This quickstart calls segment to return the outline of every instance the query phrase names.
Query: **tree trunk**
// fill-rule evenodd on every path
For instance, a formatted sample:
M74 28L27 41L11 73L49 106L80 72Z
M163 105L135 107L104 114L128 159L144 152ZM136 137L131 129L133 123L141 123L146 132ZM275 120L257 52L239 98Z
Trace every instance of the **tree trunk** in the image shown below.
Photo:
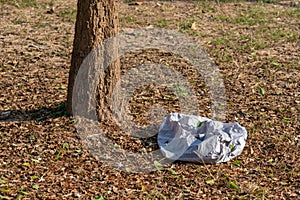
M76 22L74 42L69 79L67 103L67 112L72 116L72 98L74 82L79 69L83 61L93 48L95 48L99 45L106 39L115 35L118 30L118 14L117 10L118 6L118 0L78 0L77 9L77 17ZM120 69L119 62L115 61L110 66L103 77L100 78L97 95L97 107L98 117L102 120L108 116L110 100L110 97L113 90L113 87L120 75Z

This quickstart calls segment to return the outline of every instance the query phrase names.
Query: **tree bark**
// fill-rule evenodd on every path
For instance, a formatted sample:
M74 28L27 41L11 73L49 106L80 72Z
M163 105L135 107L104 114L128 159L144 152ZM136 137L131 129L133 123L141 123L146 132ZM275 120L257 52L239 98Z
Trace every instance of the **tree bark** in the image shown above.
M78 0L77 9L77 14L75 30L74 43L71 62L71 67L69 73L69 78L67 102L67 112L72 116L72 99L74 82L79 69L83 61L90 52L94 48L101 44L104 40L113 36L117 33L118 29L118 0ZM97 100L97 109L99 120L104 120L108 115L109 110L110 98L114 86L120 75L120 68L119 61L115 61L110 66L103 77L101 77L98 85Z

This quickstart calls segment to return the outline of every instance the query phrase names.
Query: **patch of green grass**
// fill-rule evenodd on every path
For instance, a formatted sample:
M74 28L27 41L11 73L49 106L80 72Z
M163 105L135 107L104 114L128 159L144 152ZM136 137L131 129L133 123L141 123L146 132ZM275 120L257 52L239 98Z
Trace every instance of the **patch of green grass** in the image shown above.
M248 11L239 15L230 21L233 23L243 24L251 26L258 25L262 25L266 24L269 20L271 14L272 13L268 11L261 7L256 6L254 7L250 7Z
M133 16L127 16L126 15L125 20L127 23L131 23L136 22L136 18Z
M233 20L229 17L225 15L214 15L213 17L218 20L223 21L221 22L230 21Z
M10 191L10 188L8 187L2 187L1 192L6 193Z
M240 166L241 165L241 161L237 160L236 160L232 163L236 166Z
M265 89L263 87L259 87L259 91L261 95L264 95L265 93Z
M276 42L300 42L300 38L298 37L299 35L296 29L290 26L286 25L280 25L280 26L269 28L271 27L265 26L259 26L255 31L255 37L259 37L262 42L263 40L263 43L260 43L264 46L262 47L261 46L261 45L256 46L260 48L264 48L267 45L265 44Z
M192 24L196 21L193 19L188 19L183 22L178 23L178 25L176 25L180 28L179 29L183 31L188 30L192 27Z
M218 14L213 16L215 19L223 22L227 22L235 24L243 24L251 26L258 25L263 25L267 23L269 19L270 15L271 14L261 8L255 7L250 7L245 13L241 13L234 18L232 18L223 14Z
M261 190L257 191L258 197L262 199L265 199L265 195L267 194L267 190L265 189L259 189Z
M25 195L27 195L30 194L23 189L21 189L20 192L20 194Z
M40 186L36 184L32 186L33 189L37 190L41 187Z
M271 65L278 68L282 67L282 64L277 61L274 61L270 64L273 64Z
M231 41L227 38L223 37L218 37L220 38L216 38L211 41L212 44L223 45L224 45L228 46L230 42Z
M251 48L257 50L266 48L268 45L264 40L260 39L254 39L252 43L251 42L251 46L250 50Z
M169 173L173 175L177 175L177 172L172 169L171 170L170 168Z
M266 48L268 45L267 41L265 41L265 39L258 37L258 38L250 36L245 35L238 38L238 39L240 46L237 46L238 49L242 51L247 52L255 50L260 50Z
M75 22L76 18L77 11L75 7L71 7L59 13L59 16L63 18L64 21L69 22Z
M69 147L69 144L67 143L63 143L61 147L54 155L55 158L59 159L63 157L64 153L66 153Z
M162 19L158 19L160 20L157 20L157 26L164 28L166 28L174 21Z
M245 24L251 26L253 26L259 24L264 24L268 21L267 20L265 17L257 15L258 16L245 15L241 15L237 17L233 20L233 22L238 23Z
M296 19L300 19L300 9L298 6L297 8L289 9L283 11L279 13L281 17L282 16L289 17Z
M204 182L209 185L212 185L216 182L212 179L209 179Z
M23 24L27 22L24 20L13 20L12 22L14 25Z
M297 39L299 42L299 33L293 32L295 31L280 29L276 29L272 31L271 31L268 38L273 41L275 41L277 42L284 39L285 41L290 42L297 42Z
M34 25L36 26L33 27L38 28L43 28L51 25L48 23L40 22Z
M11 5L19 8L32 7L38 7L38 4L36 0L0 0L0 5L3 4Z
M202 36L202 34L195 30L191 30L191 29L184 32L188 33L189 35L196 36Z
M235 182L231 181L228 182L230 188L237 190L240 190L240 188Z
M195 1L195 4L201 7L201 9L205 12L209 12L214 11L216 10L215 5L212 4L212 2L206 1Z
M288 118L284 118L283 117L282 122L286 123L290 123L291 121L292 120Z
M95 200L105 200L105 197L102 195L99 196L94 199Z
M179 28L180 32L190 34L188 35L197 36L201 36L201 33L197 31L197 30L193 28L194 25L192 24L196 23L196 20L194 19L188 19L182 22L177 23L177 27Z
M39 178L39 177L35 175L34 175L30 177L32 178L30 179L35 180Z
M243 16L239 16L234 19L234 22L237 23L241 23L246 24L252 26L250 25L255 25L256 23L255 19L252 18L248 16L242 15Z

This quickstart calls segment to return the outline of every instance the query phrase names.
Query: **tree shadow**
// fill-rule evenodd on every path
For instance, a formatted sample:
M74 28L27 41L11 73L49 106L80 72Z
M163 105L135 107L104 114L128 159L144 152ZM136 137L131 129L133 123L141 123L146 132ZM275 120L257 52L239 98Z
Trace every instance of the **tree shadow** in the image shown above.
M62 102L50 107L48 107L44 106L37 109L29 110L0 110L0 123L3 122L27 121L44 121L51 118L56 118L64 116L68 116L66 109L66 102Z

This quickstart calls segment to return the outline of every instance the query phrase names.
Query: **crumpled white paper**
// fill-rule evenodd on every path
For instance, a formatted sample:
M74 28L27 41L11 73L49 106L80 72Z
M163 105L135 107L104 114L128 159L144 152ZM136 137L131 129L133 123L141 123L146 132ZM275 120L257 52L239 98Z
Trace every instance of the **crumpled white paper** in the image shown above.
M171 113L165 117L158 134L158 144L163 155L170 160L174 160L214 164L227 161L241 154L246 142L247 136L247 130L236 122L232 123L225 123L198 116L175 113Z

